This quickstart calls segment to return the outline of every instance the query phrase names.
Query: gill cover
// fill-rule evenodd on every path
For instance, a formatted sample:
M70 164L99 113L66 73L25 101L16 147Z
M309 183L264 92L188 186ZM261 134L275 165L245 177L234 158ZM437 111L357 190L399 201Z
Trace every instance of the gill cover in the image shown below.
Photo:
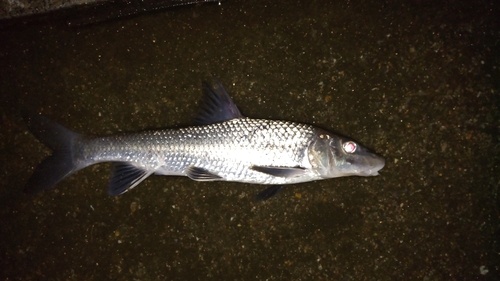
M313 170L326 179L330 173L331 175L331 167L335 167L335 158L332 154L332 149L330 148L330 144L332 140L328 134L319 133L317 137L313 140L308 149L308 155L309 161L312 166Z

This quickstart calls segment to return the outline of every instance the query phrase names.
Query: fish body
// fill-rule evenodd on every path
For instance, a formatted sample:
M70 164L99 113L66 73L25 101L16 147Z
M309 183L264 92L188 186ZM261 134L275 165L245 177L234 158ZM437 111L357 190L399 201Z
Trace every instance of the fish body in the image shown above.
M297 183L336 177L356 175L363 176L375 176L384 165L383 159L350 139L330 133L310 125L286 121L259 119L253 119L242 116L222 85L218 81L216 88L204 83L205 102L197 119L199 125L183 128L147 131L136 133L96 137L91 137L78 134L40 115L26 117L31 131L55 152L38 166L25 189L28 193L35 193L52 187L69 175L88 166L103 162L114 162L108 193L112 195L119 195L133 188L152 174L162 175L185 176L198 181L230 181L281 186L270 188L271 196L285 184Z
M314 130L313 126L283 121L278 121L244 118L238 118L214 124L176 129L151 131L134 134L94 138L77 144L79 148L77 158L82 160L82 166L102 162L123 162L138 163L137 166L160 175L169 175L188 176L196 180L202 180L191 174L189 167L196 167L211 172L221 180L261 184L282 184L302 182L320 179L319 175L311 171L311 164L307 160L307 149L308 145L314 137ZM296 177L277 177L254 170L252 166L291 167L303 167L307 171Z

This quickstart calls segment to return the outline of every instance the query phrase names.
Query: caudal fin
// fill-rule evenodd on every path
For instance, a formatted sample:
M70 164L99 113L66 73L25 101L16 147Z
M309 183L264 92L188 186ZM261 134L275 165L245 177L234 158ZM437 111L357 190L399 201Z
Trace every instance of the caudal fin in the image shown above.
M36 114L25 114L22 116L27 123L30 130L38 139L52 150L53 154L42 161L35 169L33 174L26 185L24 191L29 194L34 194L53 187L62 180L83 167L77 167L76 162L73 158L73 145L80 137L80 135L54 122L43 116Z

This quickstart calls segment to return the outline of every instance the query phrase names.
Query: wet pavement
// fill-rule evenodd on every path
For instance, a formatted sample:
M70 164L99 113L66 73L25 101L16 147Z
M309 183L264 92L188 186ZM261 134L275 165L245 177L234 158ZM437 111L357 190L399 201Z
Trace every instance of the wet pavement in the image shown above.
M407 2L345 2L302 1L295 3L256 1L194 6L152 13L76 28L67 26L68 14L28 22L2 23L0 51L1 118L0 135L1 184L0 193L0 280L496 280L500 279L499 144L500 39L499 8L492 0L475 5L462 0L439 4L424 0ZM151 177L121 197L109 197L106 192L110 164L98 164L74 174L55 188L36 196L25 196L21 190L37 164L51 152L28 132L20 111L35 110L76 131L89 134L104 134L189 125L196 112L201 95L201 80L210 78L212 72L224 83L245 116L289 120L308 123L354 138L385 157L386 165L378 177L342 178L287 186L277 197L262 204L252 200L265 186L221 182L201 183L178 177Z

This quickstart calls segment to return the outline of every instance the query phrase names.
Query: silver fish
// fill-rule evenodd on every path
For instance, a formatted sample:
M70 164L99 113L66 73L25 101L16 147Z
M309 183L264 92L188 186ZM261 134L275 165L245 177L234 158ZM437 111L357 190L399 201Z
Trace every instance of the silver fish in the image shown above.
M376 176L385 163L383 158L371 152L351 139L333 134L310 125L286 121L247 118L242 116L240 112L221 83L217 81L215 87L203 82L204 102L201 111L196 120L198 125L185 128L157 130L135 133L96 137L80 135L40 115L24 115L30 130L38 139L53 150L53 154L45 159L35 170L24 190L28 193L36 193L52 187L75 172L93 164L104 162L114 162L108 193L114 196L127 192L152 174L163 175L186 176L197 181L228 181L272 185L257 196L258 200L265 200L275 195L283 185L346 176Z

